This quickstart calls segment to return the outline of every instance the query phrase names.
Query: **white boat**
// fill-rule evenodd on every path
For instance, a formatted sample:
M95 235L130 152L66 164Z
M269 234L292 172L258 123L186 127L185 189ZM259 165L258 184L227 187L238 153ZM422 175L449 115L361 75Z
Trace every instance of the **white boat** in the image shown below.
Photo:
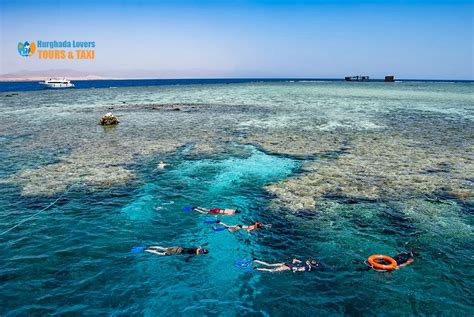
M69 80L64 79L66 78L60 79L55 79L51 78L49 79L39 83L43 85L44 85L48 88L70 88L74 87L74 84Z

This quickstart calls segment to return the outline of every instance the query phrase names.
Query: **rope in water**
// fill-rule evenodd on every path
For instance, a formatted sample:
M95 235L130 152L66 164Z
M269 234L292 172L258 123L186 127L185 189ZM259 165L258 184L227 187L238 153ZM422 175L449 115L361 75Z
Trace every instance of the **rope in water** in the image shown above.
M56 199L51 203L37 212L31 216L25 219L24 219L12 227L1 233L0 232L0 236L1 236L7 233L16 228L22 224L34 218L51 207L64 197L73 187L79 183L79 182L72 185L68 188Z

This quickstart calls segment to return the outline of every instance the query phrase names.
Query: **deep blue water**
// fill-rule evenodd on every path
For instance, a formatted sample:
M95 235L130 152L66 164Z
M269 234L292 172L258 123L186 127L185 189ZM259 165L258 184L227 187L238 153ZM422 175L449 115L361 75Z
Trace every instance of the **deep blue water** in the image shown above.
M102 88L123 87L159 86L172 85L220 84L250 83L251 82L277 82L286 81L286 79L240 79L237 78L233 79L147 79L125 80L74 80L75 89ZM29 91L42 90L46 89L44 86L40 85L36 82L0 82L0 92Z
M289 176L299 168L299 162L286 158L270 156L251 147L240 147L240 155L219 158L198 159L180 154L164 158L173 165L163 170L156 168L158 157L148 157L136 166L140 173L140 179L130 186L84 195L84 188L77 186L47 212L0 238L2 254L10 258L9 263L1 266L2 289L0 293L2 300L2 316L76 313L80 311L85 314L132 314L169 315L182 311L191 315L232 313L238 311L255 312L255 308L244 300L253 293L256 280L247 272L233 266L235 260L259 256L258 238L240 234L233 235L227 232L215 232L203 222L217 217L184 212L182 208L191 205L211 207L226 206L243 210L242 215L221 218L228 223L252 224L258 220L268 223L272 219L262 213L265 207L266 196L262 189L264 184ZM132 247L149 244L194 247L201 245L211 250L210 255L197 257L186 263L182 257L158 257L147 253L135 254L129 252ZM12 213L22 211L27 216L45 203L47 199L24 199L10 206ZM240 280L246 281L244 291L232 285ZM3 195L15 189L2 187ZM33 247L31 241L41 239ZM225 305L227 296L232 305ZM63 226L72 221L74 225ZM241 301L233 302L240 297Z
M197 159L180 153L167 157L148 157L135 166L141 175L136 183L91 193L79 185L70 191L51 209L0 238L0 253L9 260L0 266L2 316L32 315L36 316L73 314L90 315L131 315L166 316L180 314L192 316L208 315L291 316L322 315L358 315L443 314L443 298L448 295L446 315L464 315L469 298L454 302L459 285L464 285L465 296L469 296L469 274L462 269L449 268L439 263L456 259L450 247L468 248L467 241L453 240L449 246L437 245L434 249L429 241L418 241L417 237L424 233L390 205L361 202L343 207L337 214L301 213L289 218L283 214L268 213L267 206L268 196L262 189L263 185L297 173L301 163L292 159L269 155L247 146L239 155ZM323 262L324 270L305 274L284 273L272 274L243 270L233 266L236 260L257 258L270 261L290 261L292 257L304 258L314 257ZM390 254L406 249L415 245L423 254L413 266L393 273L379 273L372 271L358 271L362 266L351 262L364 260L365 255L375 252ZM183 257L161 257L145 253L132 254L130 248L149 244L165 246L207 247L211 253L185 261ZM16 188L2 187L1 205L7 208L11 219L27 218L55 198L5 200ZM204 221L219 218L230 224L252 224L256 221L272 224L273 228L248 235L244 233L215 232ZM244 210L240 216L219 217L183 212L182 208L191 205L214 207L225 206ZM162 158L173 165L163 170L156 169L156 165ZM436 285L436 279L451 279L452 285ZM12 226L13 222L2 222L2 230ZM456 269L457 277L447 272ZM425 264L438 261L436 267Z
M344 81L339 79L326 79L310 78L306 79L296 78L224 78L221 79L217 78L215 79L154 79L110 80L74 80L75 89L104 88L132 87L151 86L180 85L195 85L218 84L234 84L238 83L273 82L324 81ZM8 92L31 91L42 90L46 89L43 85L39 85L38 82L33 82L0 82L0 92ZM458 81L450 80L400 80L406 82L438 82L442 83L449 82L469 83L473 81L464 80ZM372 80L369 82L377 82L382 80Z

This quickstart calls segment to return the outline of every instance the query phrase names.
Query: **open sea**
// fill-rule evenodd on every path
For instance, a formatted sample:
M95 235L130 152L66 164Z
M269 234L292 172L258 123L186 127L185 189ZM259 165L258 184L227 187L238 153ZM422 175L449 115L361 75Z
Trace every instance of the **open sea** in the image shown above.
M73 316L77 315L142 316L340 316L344 315L407 316L411 315L474 316L474 122L474 85L470 82L403 81L394 83L317 80L270 80L218 79L214 80L169 80L77 81L74 89L46 90L36 83L0 83L0 316ZM236 267L235 261L256 258L270 262L315 258L322 262L322 270L302 273L268 273ZM417 253L413 265L386 273L365 270L364 259L373 254L393 255L413 248ZM185 261L185 256L158 256L143 252L131 253L132 247L149 245L194 247L205 246L210 254ZM248 233L216 232L204 221L219 219L229 224L251 225L257 221L273 225L269 228ZM186 206L223 207L243 210L240 215L221 217L182 211ZM116 127L101 127L96 122L110 111L121 121ZM163 169L156 168L160 160L171 164Z

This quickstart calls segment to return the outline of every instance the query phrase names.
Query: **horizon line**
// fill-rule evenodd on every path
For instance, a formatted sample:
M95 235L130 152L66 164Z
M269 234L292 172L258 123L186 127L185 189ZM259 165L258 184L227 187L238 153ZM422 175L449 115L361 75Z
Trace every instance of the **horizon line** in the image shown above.
M73 78L70 80L81 81L97 81L114 80L118 81L123 80L316 80L339 81L345 81L345 77L191 77L169 78L132 77L108 77L96 76L101 78L93 78L89 79L81 77L93 76L97 75L85 75L87 76L32 76L30 77L59 78ZM474 79L445 79L423 78L399 78L395 77L394 81L433 81L456 82L474 82ZM13 77L11 81L6 78L0 78L0 82L32 82L39 79L33 79L15 80ZM367 81L384 81L384 78L373 77ZM353 82L365 82L361 81L353 80ZM1 73L0 76L4 76ZM74 79L76 77L79 79Z

